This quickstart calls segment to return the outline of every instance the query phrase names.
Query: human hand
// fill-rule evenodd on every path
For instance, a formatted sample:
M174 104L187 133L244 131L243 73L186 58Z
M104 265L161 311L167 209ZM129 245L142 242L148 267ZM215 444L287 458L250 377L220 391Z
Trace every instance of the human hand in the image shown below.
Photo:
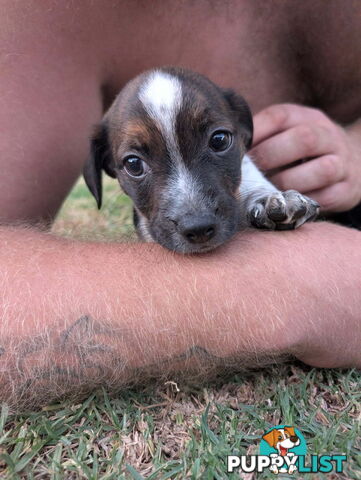
M319 110L303 106L288 104L279 104L268 107L254 116L254 126L255 132L253 145L250 155L271 181L281 190L293 189L310 197L318 202L324 212L339 212L351 209L361 201L361 120L347 128L343 128L335 123Z

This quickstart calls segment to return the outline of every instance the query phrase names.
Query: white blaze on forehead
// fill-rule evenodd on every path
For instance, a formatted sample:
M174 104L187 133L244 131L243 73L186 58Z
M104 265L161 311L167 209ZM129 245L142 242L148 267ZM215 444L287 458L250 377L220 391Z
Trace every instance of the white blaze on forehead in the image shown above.
M147 111L159 121L164 121L164 116L174 116L174 114L178 112L181 105L182 95L182 88L180 80L176 77L161 71L155 71L146 79L140 90L139 96Z
M194 209L199 209L206 204L207 200L204 195L201 184L195 176L183 164L178 164L170 178L165 194L168 199L172 199L173 208L180 208L185 212L189 212Z
M165 72L159 71L155 71L150 74L141 87L139 93L139 98L150 117L155 121L163 134L168 148L171 154L175 155L177 159L181 158L175 129L177 113L179 112L182 102L182 88L180 80L176 77Z
M155 71L150 74L141 87L139 93L139 98L150 117L155 121L163 135L167 147L173 164L173 171L168 182L168 186L163 193L167 200L171 199L174 207L177 208L190 209L198 207L205 201L201 186L199 182L185 165L182 159L176 132L176 121L177 115L182 105L182 88L181 81L176 77L163 71Z

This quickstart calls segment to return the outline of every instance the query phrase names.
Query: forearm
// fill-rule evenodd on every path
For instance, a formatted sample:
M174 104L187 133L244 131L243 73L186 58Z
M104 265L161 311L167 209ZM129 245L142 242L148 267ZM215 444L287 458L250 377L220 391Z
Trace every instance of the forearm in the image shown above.
M41 403L63 393L71 394L100 385L119 386L145 378L146 374L167 375L179 370L204 372L210 368L231 365L241 368L261 359L284 353L294 354L311 363L322 365L360 365L361 269L360 233L326 224L306 226L297 232L241 234L228 245L211 254L186 257L171 254L157 245L141 244L132 245L71 242L34 231L4 228L0 234L0 261L3 285L0 309L2 348L2 397L17 402L22 393L33 403Z

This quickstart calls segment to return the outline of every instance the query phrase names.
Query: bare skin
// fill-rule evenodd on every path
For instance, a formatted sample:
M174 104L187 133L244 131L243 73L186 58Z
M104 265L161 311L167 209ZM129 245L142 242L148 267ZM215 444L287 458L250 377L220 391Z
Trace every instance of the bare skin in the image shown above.
M5 228L0 231L1 248L0 261L7 273L2 284L1 322L1 397L12 403L41 404L61 394L76 394L100 385L119 387L151 376L174 378L180 371L203 376L225 365L238 370L276 360L285 356L295 356L313 365L325 367L342 366L361 366L359 320L361 315L360 292L361 233L325 223L318 225L306 225L296 237L291 231L281 235L274 233L243 233L213 254L190 256L171 255L159 245L129 245L71 242L34 231ZM334 249L335 243L346 241L342 249ZM348 266L348 276L343 275L345 259ZM288 252L280 257L279 251ZM302 257L296 257L302 249Z
M341 212L352 209L361 202L361 121L359 120L344 128L335 123L322 112L318 110L303 106L284 104L274 105L262 111L255 116L255 135L253 147L251 154L257 161L259 166L265 171L269 173L270 180L282 190L295 189L319 202L324 213ZM296 161L309 157L309 161L300 164Z
M107 1L90 3L86 0L73 4L48 0L48 9L37 1L23 3L3 0L0 6L2 25L0 30L1 64L0 90L2 97L0 119L1 164L6 166L6 172L0 176L1 218L6 221L24 220L34 223L43 219L53 218L68 191L80 173L88 151L88 140L93 125L99 121L103 111L126 82L145 69L159 65L175 64L193 69L205 74L221 86L233 88L243 95L256 113L273 104L297 103L319 108L335 122L346 126L358 121L361 109L360 85L361 81L361 46L359 40L360 2L337 0L329 2L325 12L323 1L306 0L296 7L290 2L236 1L227 3L228 7L209 0L196 2L184 1L183 9L176 3L164 6L164 2ZM287 188L293 188L292 182L287 182ZM297 142L302 142L302 136L297 136ZM267 137L274 134L267 130Z
M81 2L65 4L49 0L47 9L38 1L22 3L4 0L0 6L1 77L0 142L1 149L0 218L3 224L51 222L81 170L88 151L88 136L117 91L138 72L157 65L175 64L198 70L222 86L234 88L245 96L256 114L254 157L282 188L298 188L319 201L325 211L345 211L360 202L360 109L360 2L333 0L325 12L323 2L305 1L300 3L251 1L229 2L229 6L205 0L164 7L164 2ZM55 396L102 384L121 386L136 380L150 368L158 374L174 372L186 366L205 373L206 366L229 364L239 368L260 359L291 354L315 366L361 366L360 232L327 224L314 224L295 232L242 234L213 254L197 257L177 257L155 245L116 245L68 242L34 230L3 226L0 235L1 296L0 303L1 333L5 343L1 347L1 397L19 405L23 395L32 405L45 402L44 391ZM300 157L313 159L299 166L293 165ZM274 173L282 165L287 169Z

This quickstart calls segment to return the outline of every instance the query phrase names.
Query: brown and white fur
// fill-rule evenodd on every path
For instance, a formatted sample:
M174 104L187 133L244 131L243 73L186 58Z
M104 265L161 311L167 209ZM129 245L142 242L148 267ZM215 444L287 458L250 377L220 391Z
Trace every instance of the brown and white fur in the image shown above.
M252 144L253 124L250 109L242 97L229 90L223 90L201 75L181 68L160 68L143 73L127 84L119 94L99 125L92 139L91 153L84 170L84 177L100 208L102 199L101 170L118 179L121 186L134 202L134 217L139 236L146 241L154 241L171 250L183 253L204 252L215 248L225 242L242 227L249 226L266 229L286 229L297 228L305 222L314 219L318 212L317 203L295 191L281 192L266 179L246 153Z
M289 456L293 456L294 454L288 451L291 449L299 445L300 445L300 440L295 431L294 427L289 427L285 426L284 428L276 428L272 430L266 434L262 437L271 447L277 450L279 456L284 457ZM277 465L273 465L270 469L275 474L287 472L292 474L296 469L296 465L290 465L288 469L284 468L278 469ZM270 454L273 456L276 454Z

